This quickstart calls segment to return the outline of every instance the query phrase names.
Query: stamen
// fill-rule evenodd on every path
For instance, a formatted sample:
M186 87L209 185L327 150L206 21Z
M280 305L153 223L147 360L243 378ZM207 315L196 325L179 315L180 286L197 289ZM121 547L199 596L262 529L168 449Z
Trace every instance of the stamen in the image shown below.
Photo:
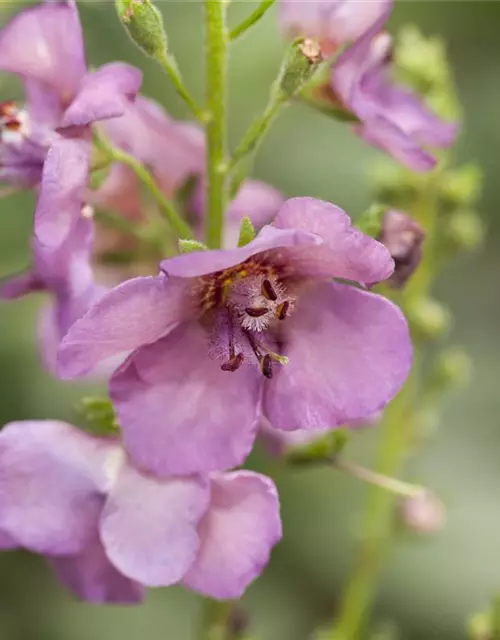
M245 309L245 313L249 316L253 318L258 318L264 316L269 310L265 307L259 307L255 308L251 307L246 307Z
M271 379L273 377L272 364L272 359L270 355L266 354L260 361L260 365L262 373L267 379Z
M226 362L221 365L221 369L224 371L234 372L240 367L244 360L244 356L241 352L230 357L230 359Z
M261 286L261 292L263 296L269 300L273 301L277 301L278 296L271 283L269 279L264 279Z
M290 302L287 300L277 306L276 313L277 318L280 320L284 320L286 317L290 306Z

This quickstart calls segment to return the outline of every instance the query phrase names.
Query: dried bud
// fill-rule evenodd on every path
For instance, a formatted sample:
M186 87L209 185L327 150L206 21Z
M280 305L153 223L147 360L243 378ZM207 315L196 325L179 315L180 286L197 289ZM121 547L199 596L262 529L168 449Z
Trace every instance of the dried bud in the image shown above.
M410 531L420 534L432 534L438 532L444 527L446 519L446 512L443 503L431 492L427 490L423 490L415 496L406 498L399 504L398 513L399 518L404 527Z
M406 214L395 210L389 210L383 215L381 232L378 237L379 241L386 246L395 263L395 270L387 282L394 288L399 288L403 286L415 270L420 262L422 250L422 244L425 237L425 233L421 226Z
M132 40L144 53L153 58L158 59L162 58L166 55L167 47L167 38L164 27L161 12L148 0L115 0L117 11L120 19Z

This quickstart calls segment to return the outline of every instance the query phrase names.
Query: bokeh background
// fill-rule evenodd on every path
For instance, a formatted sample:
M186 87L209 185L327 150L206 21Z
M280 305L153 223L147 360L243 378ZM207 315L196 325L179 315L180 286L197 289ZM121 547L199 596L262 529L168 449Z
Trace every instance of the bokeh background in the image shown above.
M391 26L414 22L426 32L445 36L465 116L465 128L457 149L458 160L477 159L485 174L485 185L479 209L490 230L482 250L449 263L436 285L435 294L453 309L454 326L448 341L464 345L474 360L474 379L466 390L447 399L435 439L408 471L408 477L432 487L447 503L448 523L444 532L426 539L402 538L395 543L382 575L373 624L394 621L404 640L457 640L466 637L465 618L484 605L500 586L500 345L498 328L500 323L500 234L498 161L500 153L499 2L397 1ZM281 495L285 535L263 577L250 588L243 601L251 616L256 640L306 640L313 627L332 611L352 562L365 489L356 481L330 470L279 473L277 478ZM150 640L194 640L200 600L178 588L150 592L142 608L94 607L76 602L55 582L41 559L18 552L0 555L0 640L135 640L139 635ZM287 195L311 195L331 200L355 215L371 204L370 179L379 153L364 146L347 128L296 106L280 116L259 153L254 174L276 185ZM0 306L0 423L16 419L54 417L71 420L81 387L56 382L40 369L36 351L35 319L41 300L33 298ZM274 10L232 50L231 70L230 133L233 143L265 102L269 86L277 71L283 46L278 34ZM158 70L133 47L119 24L111 2L81 2L88 60L93 65L120 58L144 68L144 93L164 103L173 117L187 117L182 105ZM198 98L202 99L202 58L201 3L195 0L165 1L160 2L171 43L186 81ZM32 196L23 193L0 201L0 277L23 268L29 262L28 241L33 209ZM350 452L352 457L371 463L377 436L376 430L357 436ZM255 3L233 0L229 15L234 23L253 8ZM11 98L19 90L11 80L2 77L0 88L1 99ZM5 0L0 5L0 21L22 6ZM256 464L265 467L267 461L256 458Z

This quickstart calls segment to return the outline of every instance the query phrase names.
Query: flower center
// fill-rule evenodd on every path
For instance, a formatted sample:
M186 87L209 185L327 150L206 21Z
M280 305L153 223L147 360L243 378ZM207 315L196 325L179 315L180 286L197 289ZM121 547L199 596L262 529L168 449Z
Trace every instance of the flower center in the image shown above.
M222 360L221 370L234 372L245 362L257 361L262 375L269 379L273 377L273 363L285 364L288 360L274 351L277 333L281 324L292 313L296 300L274 267L252 261L247 262L212 277L205 287L203 298L203 309L212 311L215 316L211 333L212 352L217 358Z

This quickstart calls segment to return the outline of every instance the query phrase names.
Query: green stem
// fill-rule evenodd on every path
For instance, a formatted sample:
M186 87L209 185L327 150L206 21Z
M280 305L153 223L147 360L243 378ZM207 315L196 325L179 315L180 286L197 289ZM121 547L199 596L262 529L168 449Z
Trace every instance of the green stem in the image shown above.
M202 617L200 635L200 640L226 640L228 633L228 622L232 607L232 602L216 601L205 598L202 603Z
M201 122L205 122L206 118L205 112L201 110L189 93L183 83L178 70L173 59L169 57L167 53L157 59L162 69L170 78L177 93L187 106L196 119Z
M95 140L100 149L107 153L110 160L123 164L132 170L150 194L156 203L161 213L175 234L180 238L191 238L192 234L189 226L176 211L172 203L166 199L149 172L143 165L132 156L120 149L114 147L105 139L97 134L95 134Z
M144 236L143 231L140 226L139 226L122 216L108 211L103 211L99 210L94 212L93 217L96 222L107 228L112 229L141 241L141 242L150 240Z
M369 492L362 531L363 538L355 561L355 565L341 603L339 616L334 624L331 636L332 640L359 640L376 593L378 575L389 545L392 531L392 522L395 499L392 494L372 486ZM414 340L415 357L412 374L399 394L385 410L379 447L376 468L379 473L389 476L399 475L407 454L412 432L412 417L416 404L416 396L420 382L418 342ZM427 294L432 281L437 229L436 222L437 207L436 189L439 179L439 172L434 172L422 183L420 196L411 212L425 229L427 246L419 267L403 292L399 300L404 310L414 299L418 299Z
M246 156L254 152L261 143L278 113L280 109L286 101L281 96L277 97L274 92L262 115L252 123L243 136L233 153L230 164L230 170L234 169L239 162Z
M384 490L400 497L414 497L423 491L423 487L402 481L394 477L382 474L338 457L335 457L332 461L333 466L338 470L346 473L357 479Z
M226 77L228 35L226 24L226 0L205 0L206 58L206 106L208 113L208 121L206 125L206 205L207 209L205 235L206 243L210 248L217 248L221 246L224 217L227 196L226 181L227 171L226 156Z
M246 18L238 25L230 31L229 38L231 41L235 40L239 37L260 20L270 7L274 4L275 0L262 0L259 6Z
M360 640L365 619L370 609L374 596L379 570L390 536L393 509L396 498L394 494L373 484L369 490L366 509L362 528L363 536L352 573L340 607L340 614L334 626L332 640ZM380 474L392 476L398 475L407 447L408 423L409 418L408 405L412 396L411 381L405 387L386 410L376 466Z

